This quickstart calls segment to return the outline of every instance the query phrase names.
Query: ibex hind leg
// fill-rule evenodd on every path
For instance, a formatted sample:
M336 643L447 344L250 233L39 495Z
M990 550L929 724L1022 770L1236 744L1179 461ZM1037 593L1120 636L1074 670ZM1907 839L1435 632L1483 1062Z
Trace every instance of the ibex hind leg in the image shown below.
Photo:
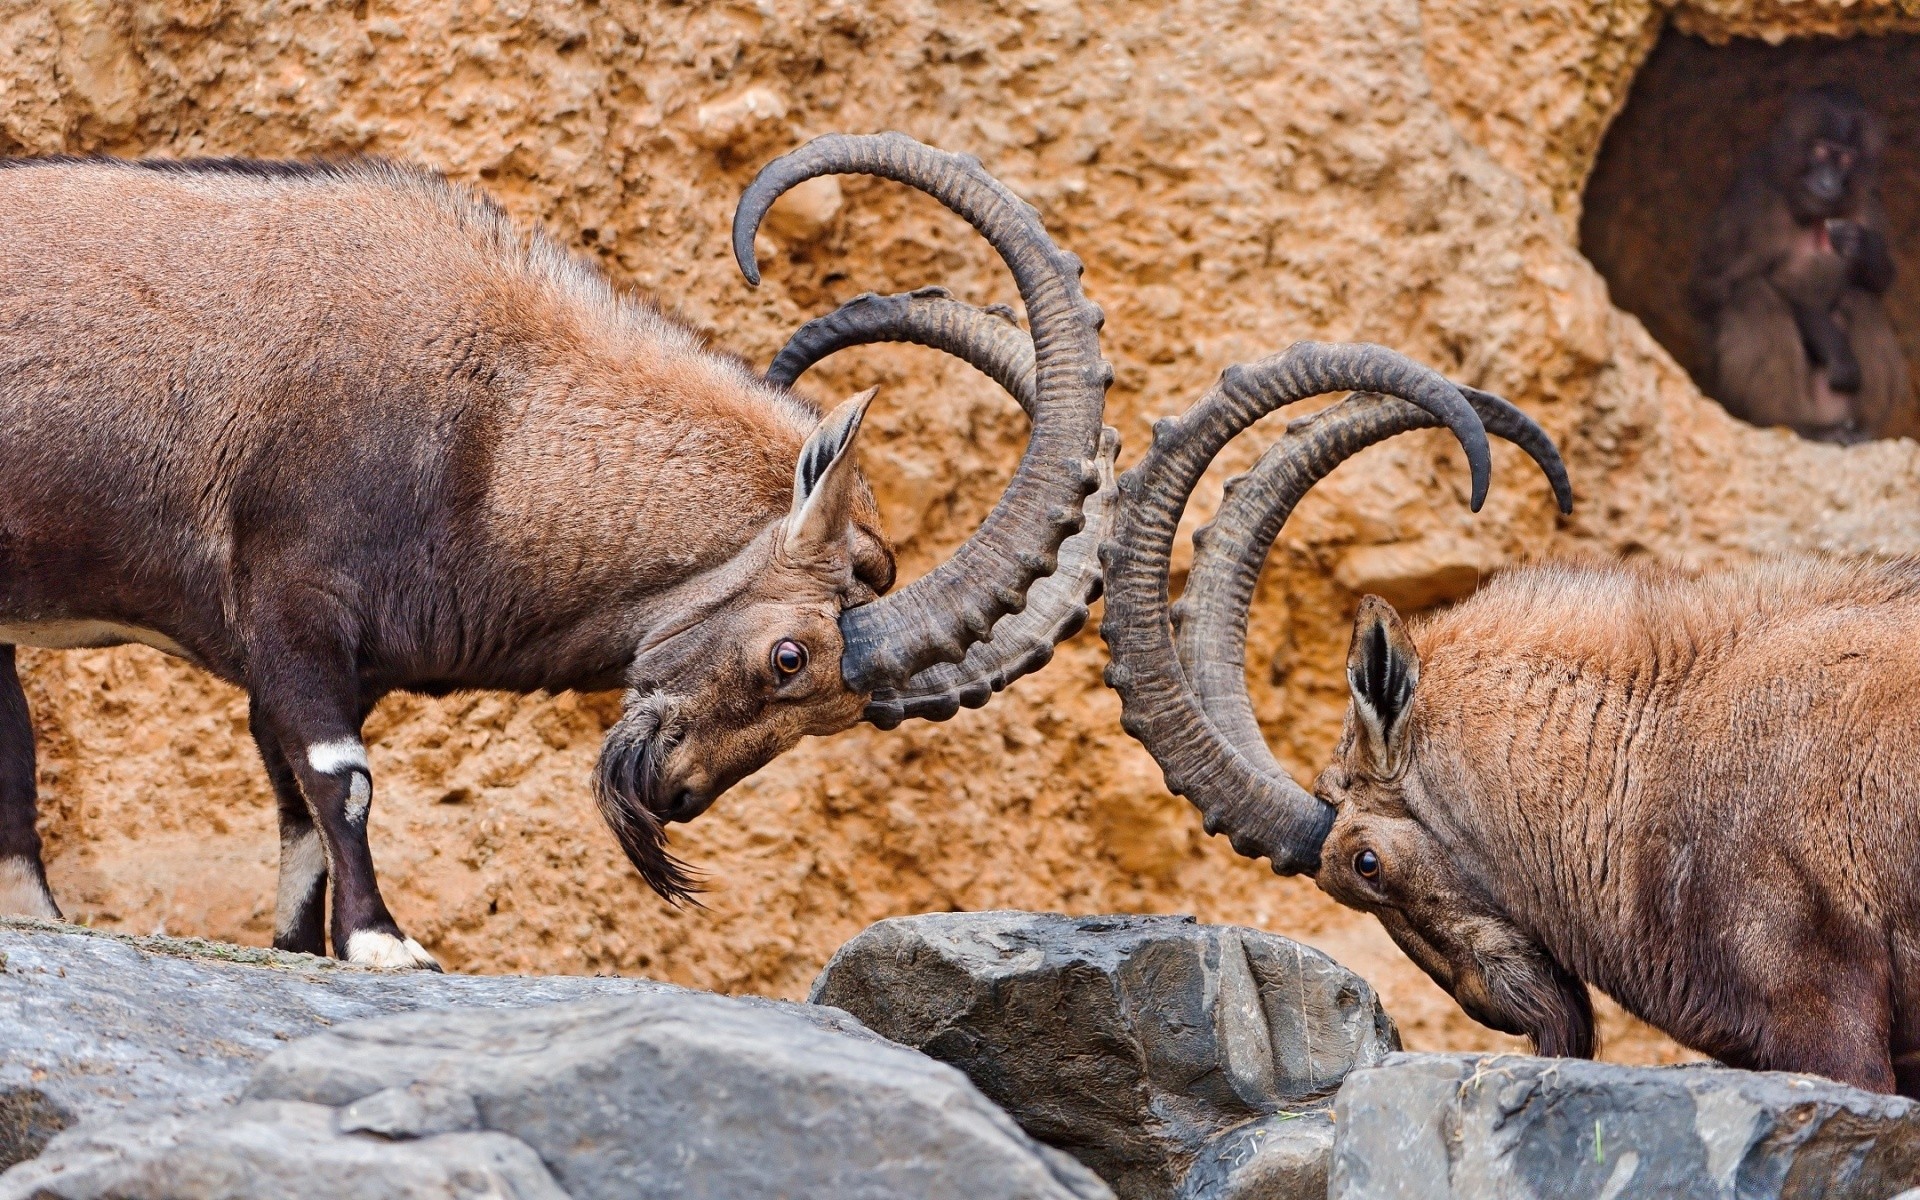
M350 652L327 635L326 613L273 615L249 648L249 661L257 665L250 683L254 730L264 759L279 762L293 778L324 852L324 877L331 890L331 939L336 957L371 966L439 970L437 963L418 943L402 934L379 892L367 838L373 777L360 736L362 703ZM283 836L283 884L289 896L289 915L297 900L311 899L311 859L296 812L283 831L295 837L291 852ZM314 938L304 911L287 936ZM288 816L292 801L282 800L283 819Z
M36 828L37 813L35 744L27 702L17 674L15 647L0 644L0 915L28 916L58 919L62 916L47 886L41 856L41 841Z

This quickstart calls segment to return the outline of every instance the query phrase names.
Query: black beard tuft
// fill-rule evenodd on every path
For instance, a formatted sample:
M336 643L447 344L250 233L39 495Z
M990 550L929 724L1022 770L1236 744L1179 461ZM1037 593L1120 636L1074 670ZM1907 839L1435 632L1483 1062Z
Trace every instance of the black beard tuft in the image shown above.
M1585 985L1542 950L1538 956L1546 961L1524 972L1489 971L1487 980L1514 1019L1526 1032L1536 1054L1551 1057L1594 1058L1598 1045L1590 995Z
M646 704L622 719L609 731L597 764L593 789L596 803L626 855L651 889L671 904L701 907L695 895L702 889L695 875L667 849L667 833L648 802L657 799L661 766L673 745L670 733L662 728L661 702Z

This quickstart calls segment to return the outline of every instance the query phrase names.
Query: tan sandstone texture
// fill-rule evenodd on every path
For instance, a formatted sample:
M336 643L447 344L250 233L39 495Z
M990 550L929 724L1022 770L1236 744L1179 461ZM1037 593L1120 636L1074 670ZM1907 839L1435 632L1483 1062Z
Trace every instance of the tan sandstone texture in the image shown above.
M1038 206L1057 237L1084 257L1117 374L1109 411L1136 455L1152 418L1183 409L1221 369L1307 337L1379 340L1516 400L1548 426L1567 453L1581 505L1562 521L1525 460L1503 449L1487 510L1469 515L1459 452L1430 432L1371 451L1311 495L1277 547L1255 604L1250 672L1257 708L1283 761L1308 781L1337 736L1348 620L1364 588L1416 605L1453 599L1498 565L1538 554L1658 554L1705 567L1768 551L1920 552L1920 456L1910 441L1838 449L1736 424L1703 397L1579 251L1583 190L1610 124L1665 27L1715 40L1920 30L1912 0L1709 0L1674 11L1645 0L1293 0L1289 3L845 0L670 5L617 0L0 0L0 152L299 155L368 151L420 161L480 187L760 363L799 322L858 292L943 283L974 302L1014 300L1009 279L962 223L894 185L848 178L785 201L765 237L766 284L750 292L729 261L725 233L735 198L758 165L816 132L894 128L976 156ZM671 910L640 886L594 813L585 784L614 697L392 699L367 731L378 780L373 842L391 904L408 929L460 971L639 972L685 984L798 997L834 947L878 917L946 908L1183 911L1303 937L1371 977L1417 1048L1514 1046L1469 1021L1365 919L1209 840L1120 724L1091 629L988 710L888 734L867 728L803 745L736 789L674 843L710 876L705 909ZM148 649L22 655L37 726L52 883L71 916L111 928L267 942L276 848L267 783L246 737L242 696ZM958 543L998 494L1024 435L1018 409L965 369L919 349L845 354L809 382L825 398L881 384L866 463L910 578ZM1667 1061L1680 1050L1608 1008L1609 1057ZM1230 449L1197 498L1202 516L1278 429L1270 420Z

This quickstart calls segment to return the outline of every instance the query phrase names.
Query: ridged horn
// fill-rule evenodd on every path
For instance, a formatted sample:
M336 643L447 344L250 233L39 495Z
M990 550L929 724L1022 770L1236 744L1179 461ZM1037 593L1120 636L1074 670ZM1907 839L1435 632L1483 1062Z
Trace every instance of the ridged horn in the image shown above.
M1091 603L1101 595L1102 579L1099 549L1111 533L1118 500L1113 464L1120 445L1116 429L1104 427L1098 463L1100 486L1084 504L1084 527L1061 545L1056 571L1031 585L1024 610L1000 618L988 640L972 646L960 663L936 664L917 673L903 688L875 692L862 716L882 729L892 729L910 716L939 722L954 716L960 708L980 708L1012 682L1047 665L1056 646L1085 627Z
M1402 400L1373 393L1356 393L1341 403L1293 423L1249 471L1228 481L1217 517L1194 534L1195 555L1182 596L1172 609L1176 647L1184 675L1211 727L1249 761L1270 773L1283 773L1256 720L1246 686L1245 657L1248 610L1268 552L1299 500L1334 467L1367 447L1401 433L1440 424L1429 412ZM1462 387L1460 391L1480 416L1488 432L1516 444L1534 459L1552 486L1562 512L1571 512L1572 492L1561 457L1549 436L1527 415L1497 395Z
M773 383L789 387L812 366L843 348L887 342L906 342L937 349L961 359L995 381L1030 414L1033 406L1035 357L1032 342L1005 306L981 308L959 301L944 288L930 287L894 295L862 294L796 330L768 368L765 377Z
M1081 263L1050 240L1036 211L982 169L976 160L930 148L901 133L873 135L825 135L765 166L743 195L732 226L735 257L749 283L760 281L753 243L762 219L777 197L800 182L826 174L869 174L900 182L925 192L968 221L994 247L1013 275L1029 319L1036 362L1031 438L1006 492L975 534L945 562L897 593L847 611L841 616L843 678L858 693L898 687L929 665L960 660L972 645L986 638L1002 615L1020 610L1033 581L1053 572L1058 548L1082 523L1082 502L1098 485L1096 463L1105 390L1113 374L1099 353L1100 311L1080 289Z
M1114 459L1120 445L1117 430L1104 427L1097 465L1101 484L1083 506L1084 526L1061 545L1055 572L1031 585L1023 610L1000 618L987 641L975 643L959 663L940 663L923 669L900 688L876 691L863 717L883 729L892 729L908 718L945 721L963 708L979 708L1012 682L1048 664L1055 646L1084 628L1091 603L1100 595L1099 547L1111 531L1115 494ZM766 372L768 380L789 387L812 365L845 347L901 340L935 348L958 357L997 382L1030 412L1034 393L1032 344L1009 310L999 306L982 309L954 299L945 289L929 288L894 296L862 295L797 330Z
M1275 872L1287 874L1317 870L1320 848L1334 813L1283 772L1244 752L1212 725L1185 676L1173 639L1169 608L1169 571L1175 531L1192 491L1220 448L1259 418L1285 405L1333 391L1368 391L1399 397L1424 410L1455 433L1474 468L1473 508L1483 503L1490 464L1484 425L1464 395L1438 374L1378 345L1298 343L1279 356L1232 368L1185 415L1156 422L1149 452L1119 480L1120 500L1114 534L1103 549L1107 605L1101 631L1111 651L1107 680L1123 698L1123 725L1160 763L1168 789L1199 807L1208 833L1224 832L1240 855L1271 858ZM1314 477L1324 475L1339 459L1331 458Z

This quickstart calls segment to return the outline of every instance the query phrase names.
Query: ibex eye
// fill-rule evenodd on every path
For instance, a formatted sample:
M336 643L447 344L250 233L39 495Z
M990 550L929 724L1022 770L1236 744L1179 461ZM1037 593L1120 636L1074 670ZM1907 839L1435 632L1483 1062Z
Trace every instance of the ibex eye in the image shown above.
M806 666L808 659L807 649L795 640L783 639L774 646L772 653L772 662L777 672L784 676L790 676L796 674Z
M1379 873L1380 865L1377 854L1372 849L1363 849L1357 853L1353 861L1355 871L1363 878L1371 880L1377 877Z

